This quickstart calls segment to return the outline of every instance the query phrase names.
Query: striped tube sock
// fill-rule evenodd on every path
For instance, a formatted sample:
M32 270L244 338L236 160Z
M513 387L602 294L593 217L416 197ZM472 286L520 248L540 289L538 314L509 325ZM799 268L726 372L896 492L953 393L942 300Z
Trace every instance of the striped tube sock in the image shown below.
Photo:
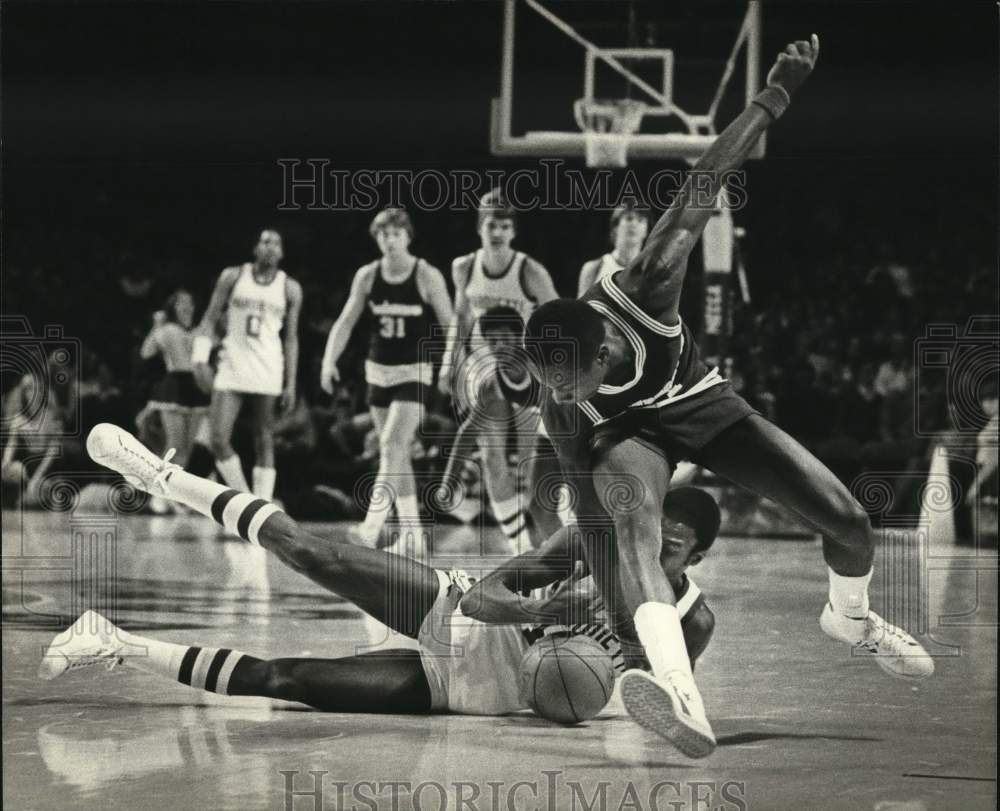
M494 515L504 534L508 539L514 554L518 554L532 548L526 515L516 495L504 501L496 501L491 496L490 500Z
M145 655L130 655L123 657L124 664L142 671L173 679L191 687L229 696L229 682L237 663L247 655L241 652L223 648L193 647L165 642L129 633L122 633L129 645L146 648Z
M173 500L178 501L221 524L224 528L255 545L259 546L259 531L264 522L272 515L281 511L274 505L249 493L240 493L223 485L191 475L182 470L176 470L167 475L165 483L165 496Z

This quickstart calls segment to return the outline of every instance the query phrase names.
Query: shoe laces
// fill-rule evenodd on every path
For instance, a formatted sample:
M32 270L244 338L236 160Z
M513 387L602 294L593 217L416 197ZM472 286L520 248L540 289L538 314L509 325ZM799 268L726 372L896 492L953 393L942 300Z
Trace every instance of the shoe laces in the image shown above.
M875 615L868 618L866 638L863 643L864 646L876 651L883 647L891 651L898 651L905 647L912 646L913 642L908 634L902 629Z
M73 670L103 664L109 672L123 662L123 657L115 655L116 651L115 646L111 644L104 644L94 652L78 656L69 657L69 664L66 670Z
M160 468L154 477L153 484L159 486L162 491L164 487L167 476L174 470L180 466L170 463L170 460L176 455L176 448L170 448L164 455L160 461Z

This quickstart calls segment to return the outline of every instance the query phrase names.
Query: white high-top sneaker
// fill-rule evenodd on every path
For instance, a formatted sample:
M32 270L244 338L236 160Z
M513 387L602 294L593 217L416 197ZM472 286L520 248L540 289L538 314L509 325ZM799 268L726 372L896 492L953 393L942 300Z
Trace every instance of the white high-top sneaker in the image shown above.
M679 670L672 671L661 680L642 670L633 669L625 672L620 680L620 693L627 712L636 722L671 742L683 754L692 758L702 758L711 754L716 746L716 740L706 716L701 697L692 677Z
M175 452L172 448L162 460L154 454L129 432L110 423L102 423L95 426L89 433L86 444L88 453L94 461L120 474L133 487L155 496L165 495L164 479L172 470L181 470L179 466L169 462Z
M874 612L869 611L866 617L851 617L835 611L828 601L820 618L821 629L830 637L850 644L873 655L877 664L885 671L899 678L915 680L931 676L935 670L933 660L924 648L907 632L887 622Z
M122 656L137 653L122 639L122 632L109 620L94 611L86 611L68 628L55 637L43 655L37 675L44 680L51 680L71 670L100 664L111 670L122 662Z

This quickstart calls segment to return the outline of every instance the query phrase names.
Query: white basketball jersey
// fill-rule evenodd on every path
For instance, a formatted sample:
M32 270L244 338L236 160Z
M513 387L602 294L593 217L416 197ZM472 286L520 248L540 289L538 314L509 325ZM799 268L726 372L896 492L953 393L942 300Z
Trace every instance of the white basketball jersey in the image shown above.
M280 269L269 284L261 284L254 279L252 264L246 263L241 267L239 276L230 294L227 315L227 327L214 388L256 394L279 395L283 387L283 347L280 335L286 311L286 273Z
M516 252L507 268L499 274L493 275L485 269L483 259L483 252L480 248L475 253L465 292L469 303L471 320L475 320L488 310L498 306L506 306L517 310L526 321L537 305L524 287L522 277L526 255L520 252Z

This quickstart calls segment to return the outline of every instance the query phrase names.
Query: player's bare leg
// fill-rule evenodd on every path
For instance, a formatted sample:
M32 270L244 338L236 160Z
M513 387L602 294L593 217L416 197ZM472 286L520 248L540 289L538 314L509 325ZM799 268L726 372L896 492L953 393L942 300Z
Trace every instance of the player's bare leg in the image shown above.
M791 436L759 415L751 415L725 430L701 450L700 459L712 471L791 510L823 535L823 553L829 569L829 599L821 618L821 626L828 635L874 653L876 662L886 671L903 678L921 678L933 674L933 660L908 633L886 622L869 608L868 585L872 575L875 538L868 516L857 501L829 469Z
M275 486L276 476L274 457L274 424L277 398L269 395L254 395L252 399L253 427L255 454L255 463L252 473L252 492L265 500L272 500Z
M662 505L670 483L670 463L665 457L633 439L595 448L594 484L598 499L612 517L618 535L631 541L618 545L619 586L626 605L633 613L636 631L652 670L652 676L640 669L628 670L621 679L621 693L626 709L637 722L668 739L682 752L690 757L704 757L714 751L716 742L695 683L677 608L675 593L659 562L662 545L661 529ZM585 543L588 559L598 564L609 550L593 538Z
M233 649L176 644L133 633L118 627L94 611L87 611L65 631L55 637L42 658L37 674L48 681L68 671L101 664L109 671L120 664L218 695L263 697L298 702L326 712L421 714L431 711L431 695L419 651L409 649L389 650L335 659L289 658L264 660Z
M241 461L231 444L234 427L243 403L243 396L237 392L225 390L213 390L210 413L211 446L216 459L216 467L226 484L239 491L245 491L249 489L242 467Z
M370 411L379 437L379 467L373 490L373 497L365 519L358 529L361 539L370 546L374 544L388 516L390 508L395 504L404 546L399 552L418 556L422 556L422 541L414 475L411 458L411 447L423 416L423 405L415 401L396 400L387 408L371 407Z
M526 515L522 502L517 490L516 480L508 459L506 438L507 434L505 426L501 432L484 432L477 437L483 468L483 479L493 513L509 543L509 552L516 555L531 549L531 544Z
M197 477L156 456L125 430L103 422L92 430L87 441L88 452L95 461L122 474L130 484L146 492L179 502L212 519L243 539L272 553L286 564L328 590L352 602L368 614L398 632L415 638L421 622L438 594L442 582L436 571L412 559L308 533L277 506L246 492L239 493L221 484Z
M193 445L194 437L190 429L190 417L188 413L181 411L161 410L160 415L164 431L166 448L175 448L174 462L183 467L187 464Z

